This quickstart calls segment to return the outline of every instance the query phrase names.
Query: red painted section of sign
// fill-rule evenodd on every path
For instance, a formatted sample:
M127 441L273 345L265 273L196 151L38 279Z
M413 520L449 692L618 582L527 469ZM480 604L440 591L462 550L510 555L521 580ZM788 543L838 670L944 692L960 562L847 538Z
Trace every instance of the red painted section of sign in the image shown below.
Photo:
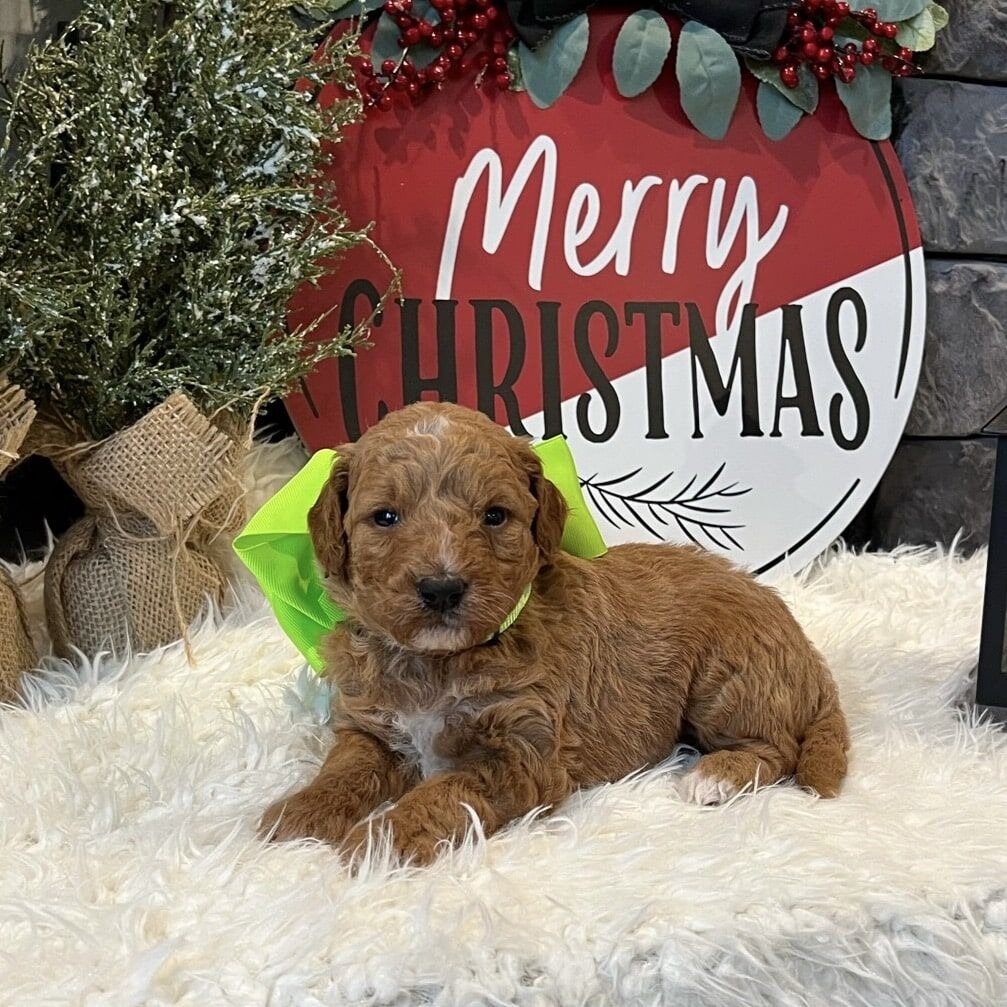
M873 145L854 132L830 84L825 87L820 108L779 144L766 139L755 117L755 82L748 76L727 138L718 142L706 139L689 124L680 108L672 56L659 84L633 101L620 98L611 77L612 48L624 14L591 14L592 42L584 65L568 92L549 110L536 109L527 95L476 90L471 78L448 84L417 107L372 115L346 133L335 167L343 208L356 226L374 220L373 238L403 272L403 297L420 300L417 316L422 377L435 377L439 366L433 302L454 186L478 151L492 147L501 159L505 189L530 144L542 134L556 142L555 197L539 291L531 288L528 277L542 169L533 172L495 254L482 250L482 226L487 203L485 181L477 187L463 228L452 286L458 401L478 406L475 311L491 314L493 374L498 381L510 365L521 372L512 387L524 417L541 411L546 397L566 400L594 385L574 347L574 319L580 310L592 316L585 325L591 352L611 378L639 368L645 363L644 319L632 306L638 302L676 302L682 315L663 318L660 354L665 357L688 344L684 303L697 304L711 335L723 283L743 258L744 226L721 268L711 268L706 255L712 184L724 182L723 227L743 178L755 180L760 230L766 232L782 205L789 209L782 236L759 264L752 297L761 314L858 273L921 244L911 211L903 234ZM624 186L648 176L662 180L645 194L629 246L631 255L626 276L610 265L592 277L574 273L564 253L564 225L571 196L582 182L595 186L601 201L595 234L576 251L584 263L600 252L619 220ZM404 404L401 310L392 304L355 363L360 424L365 428L378 420L380 402L391 408ZM292 395L287 403L300 433L312 450L344 441L351 433L342 417L337 364L329 362L307 381L308 396ZM359 248L346 257L334 274L296 300L291 321L304 322L339 304L349 283L365 277L384 290L389 270L371 250ZM670 183L705 176L682 214L674 273L662 269ZM502 311L473 301L504 300L513 306L524 333L523 359L517 361ZM910 206L904 180L889 144L880 145L901 201ZM548 356L555 337L557 379L543 381L543 353ZM337 330L338 311L319 330L323 337ZM502 398L493 401L498 420L506 422ZM583 308L590 302L603 302L611 312ZM615 337L608 332L606 318L615 318Z

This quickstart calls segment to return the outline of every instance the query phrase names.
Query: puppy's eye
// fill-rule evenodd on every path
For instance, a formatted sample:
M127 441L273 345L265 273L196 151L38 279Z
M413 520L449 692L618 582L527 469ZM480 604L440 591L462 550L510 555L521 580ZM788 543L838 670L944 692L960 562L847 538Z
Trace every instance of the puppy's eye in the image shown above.
M486 526L493 527L498 527L504 524L507 518L506 512L503 508L497 507L491 507L485 511L483 518L483 522Z
M398 523L400 518L398 513L389 509L379 509L373 513L372 518L373 523L378 526L384 528L390 527Z

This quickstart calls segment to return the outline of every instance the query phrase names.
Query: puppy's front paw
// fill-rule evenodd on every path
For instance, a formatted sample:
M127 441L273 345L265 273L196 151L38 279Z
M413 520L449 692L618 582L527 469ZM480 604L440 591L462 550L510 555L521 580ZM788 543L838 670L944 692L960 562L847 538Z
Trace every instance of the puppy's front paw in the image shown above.
M399 859L417 866L427 866L433 862L442 848L450 845L450 840L429 816L408 811L398 813L394 809L388 816L392 845Z
M704 805L714 805L724 803L739 793L739 788L730 781L718 776L706 773L700 768L695 768L685 773L678 783L678 790L684 801Z
M341 842L355 823L343 810L335 804L331 794L309 787L276 802L268 808L261 818L258 830L260 837L280 842L307 838L311 838L336 845Z
M450 843L444 833L429 816L407 808L394 808L386 814L377 818L361 822L351 829L340 846L341 852L347 857L353 867L358 867L369 847L378 847L383 841L389 841L394 856L401 862L407 862L415 866L426 866L433 862L442 848Z

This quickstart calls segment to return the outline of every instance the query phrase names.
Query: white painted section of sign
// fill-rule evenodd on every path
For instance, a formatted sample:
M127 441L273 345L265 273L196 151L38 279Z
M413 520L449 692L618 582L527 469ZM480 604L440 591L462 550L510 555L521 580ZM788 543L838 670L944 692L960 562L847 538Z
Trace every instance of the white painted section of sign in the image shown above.
M703 384L699 384L701 438L694 437L692 362L688 348L663 359L665 439L647 439L646 376L643 368L613 380L623 413L614 436L603 444L584 439L577 424L577 396L563 402L563 424L596 519L609 544L632 541L688 542L690 535L703 546L770 577L802 568L844 530L867 500L888 465L901 436L916 389L924 345L925 289L922 249L911 251L912 305L907 352L901 386L896 395L906 310L905 258L900 256L801 299L806 349L821 436L801 436L801 416L796 408L782 409L779 436L772 436L780 364L782 308L758 318L756 344L761 436L741 437L740 379L736 381L725 417L717 414ZM863 349L854 351L853 312L848 305L841 316L844 348L866 393L869 411L866 439L852 451L840 446L830 428L830 402L842 395L839 420L846 437L851 436L856 418L848 390L837 370L826 336L826 309L832 294L841 287L853 287L866 304L867 329ZM715 335L710 342L725 379L735 350L735 333ZM604 423L604 405L593 391L588 415L597 429ZM543 414L524 419L528 432L542 435ZM793 394L793 376L788 364L782 394ZM606 486L599 485L637 471L631 478ZM649 495L640 493L664 478Z

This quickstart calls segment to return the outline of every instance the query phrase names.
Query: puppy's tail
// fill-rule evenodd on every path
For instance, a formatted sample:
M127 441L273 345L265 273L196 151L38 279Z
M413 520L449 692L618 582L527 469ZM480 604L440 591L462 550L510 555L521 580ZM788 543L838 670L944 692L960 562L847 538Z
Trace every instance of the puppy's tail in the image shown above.
M825 702L804 736L796 768L796 776L798 784L815 790L822 798L833 798L838 795L841 784L847 773L847 753L849 746L847 723L838 703L838 698L834 694Z

